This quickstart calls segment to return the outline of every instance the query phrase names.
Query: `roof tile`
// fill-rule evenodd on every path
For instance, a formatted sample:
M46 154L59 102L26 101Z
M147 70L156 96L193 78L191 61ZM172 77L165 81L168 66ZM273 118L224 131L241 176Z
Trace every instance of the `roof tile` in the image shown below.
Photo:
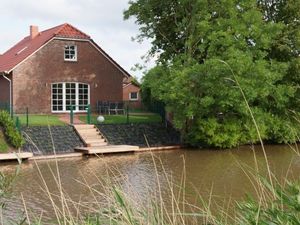
M14 67L20 63L29 56L36 51L54 37L72 38L79 39L90 39L90 37L81 31L69 24L66 23L61 25L45 30L39 33L39 35L32 39L28 36L26 37L14 46L7 51L2 55L0 55L0 72L10 72Z

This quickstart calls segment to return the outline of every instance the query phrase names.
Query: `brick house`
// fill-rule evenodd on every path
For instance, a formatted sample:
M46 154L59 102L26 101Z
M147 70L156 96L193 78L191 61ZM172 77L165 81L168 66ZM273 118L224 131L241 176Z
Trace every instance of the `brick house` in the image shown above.
M8 102L12 105L15 112L24 112L25 108L29 108L30 113L65 113L69 111L69 105L75 105L75 112L83 112L88 104L94 107L97 101L123 101L123 80L129 78L129 74L106 53L86 34L69 24L63 24L40 32L37 26L30 26L30 34L2 55L0 55L0 102Z
M123 101L129 102L129 105L131 108L140 109L142 108L141 95L140 91L140 87L137 83L132 81L132 77L128 77L130 78L125 78L123 82Z

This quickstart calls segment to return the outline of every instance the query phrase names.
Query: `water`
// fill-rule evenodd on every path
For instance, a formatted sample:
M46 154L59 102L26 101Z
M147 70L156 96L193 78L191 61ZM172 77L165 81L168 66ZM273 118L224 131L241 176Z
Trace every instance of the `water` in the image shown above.
M16 180L11 197L7 201L7 209L4 216L11 218L18 218L23 214L25 204L30 215L41 216L47 220L53 220L55 217L52 205L43 182L45 181L49 190L53 195L54 200L59 205L59 198L54 196L55 194L59 195L57 184L52 176L57 173L56 162L58 166L63 190L74 202L86 203L93 209L96 197L90 191L88 186L92 187L102 193L104 188L100 184L99 180L108 180L113 183L117 183L129 193L143 198L147 199L149 189L153 191L157 190L157 173L160 180L163 193L167 193L168 189L166 174L176 183L180 183L184 170L186 175L186 183L189 201L193 202L196 197L196 192L205 198L212 191L215 198L221 201L230 199L239 200L243 198L246 192L254 193L254 189L242 168L254 169L255 163L253 151L250 146L245 146L238 149L228 150L180 150L157 152L152 155L148 153L107 156L99 158L95 157L85 158L76 158L46 161L29 162L22 165L20 174ZM300 157L289 146L265 146L272 171L280 181L288 177L296 180L300 174ZM255 153L261 172L266 175L265 161L262 150L256 146ZM7 174L12 173L17 165L10 164L2 165L1 170ZM153 157L156 158L157 167L154 166ZM83 212L89 212L90 209L84 208ZM71 207L70 211L74 213L77 211ZM161 160L163 167L159 166ZM165 198L168 194L163 194Z

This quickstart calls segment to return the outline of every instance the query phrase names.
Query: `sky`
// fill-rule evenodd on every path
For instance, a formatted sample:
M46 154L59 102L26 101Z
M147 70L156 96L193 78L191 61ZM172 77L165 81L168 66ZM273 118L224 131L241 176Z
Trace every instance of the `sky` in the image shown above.
M2 54L19 41L29 34L29 25L38 25L40 31L65 23L69 23L87 34L119 64L132 75L140 79L143 75L143 71L136 71L132 70L135 64L139 63L145 66L149 69L154 65L154 61L146 63L140 58L150 49L150 42L146 41L140 44L131 40L138 34L138 26L134 23L134 19L123 21L123 11L128 8L128 0L38 0L0 0L0 22L1 26L0 39L0 53Z

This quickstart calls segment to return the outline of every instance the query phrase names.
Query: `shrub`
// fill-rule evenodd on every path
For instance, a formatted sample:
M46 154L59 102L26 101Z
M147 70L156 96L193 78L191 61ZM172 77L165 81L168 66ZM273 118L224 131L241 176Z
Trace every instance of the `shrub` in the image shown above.
M239 212L237 219L239 222L239 224L247 225L258 224L274 224L296 225L300 224L300 187L298 183L290 183L289 181L285 187L278 185L273 192L274 192L274 197L271 199L269 199L264 203L257 201L250 197L248 197L247 201L238 204ZM266 185L265 184L266 188L270 188L270 185Z
M22 136L18 131L15 126L13 119L10 116L8 112L4 111L0 111L0 126L2 126L4 130L4 133L9 142L13 147L18 148L22 147L23 143L24 145L24 140Z

